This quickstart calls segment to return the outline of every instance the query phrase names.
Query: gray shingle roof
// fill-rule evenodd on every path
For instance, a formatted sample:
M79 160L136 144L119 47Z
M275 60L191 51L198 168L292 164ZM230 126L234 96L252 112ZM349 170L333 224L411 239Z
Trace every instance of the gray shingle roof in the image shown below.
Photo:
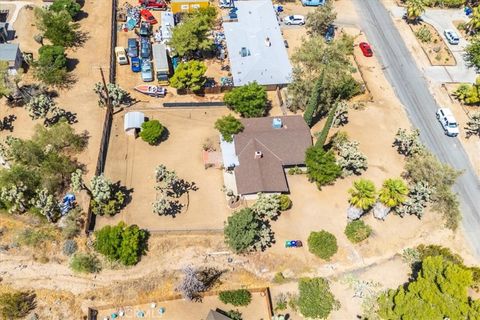
M10 43L12 44L2 43L4 44L0 44L0 61L15 61L17 56L17 53L19 49L19 44Z
M262 85L281 84L287 84L291 82L291 77L292 69L276 15L271 0L252 0L244 1L234 1L237 9L238 21L234 22L227 22L223 23L234 85L239 86L255 81ZM250 55L244 56L240 55L242 48L246 48Z

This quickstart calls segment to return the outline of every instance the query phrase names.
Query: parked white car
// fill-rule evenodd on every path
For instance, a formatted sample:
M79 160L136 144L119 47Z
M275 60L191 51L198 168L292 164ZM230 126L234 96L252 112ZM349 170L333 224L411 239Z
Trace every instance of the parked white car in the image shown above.
M444 31L444 35L448 42L452 45L458 45L460 40L459 36L458 35L454 30L450 29L445 29Z
M436 115L437 118L441 124L443 128L446 135L452 137L456 137L459 133L459 129L458 124L452 113L450 109L446 108L441 108L437 110Z
M286 25L304 25L305 23L305 17L301 15L292 15L290 16L284 17L284 19L283 20Z
M127 65L129 62L127 57L126 52L124 47L115 47L115 53L117 62L121 65Z

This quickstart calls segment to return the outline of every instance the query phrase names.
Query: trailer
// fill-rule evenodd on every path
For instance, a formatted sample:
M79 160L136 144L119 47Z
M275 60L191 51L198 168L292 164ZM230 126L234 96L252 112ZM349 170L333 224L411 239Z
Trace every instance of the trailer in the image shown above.
M168 85L169 81L169 77L171 73L168 58L166 45L161 43L156 43L152 45L153 59L155 71L155 75L159 83L163 85Z
M162 12L161 15L161 24L160 28L161 40L163 41L167 41L171 39L172 37L172 30L175 25L174 18L174 16L172 12Z

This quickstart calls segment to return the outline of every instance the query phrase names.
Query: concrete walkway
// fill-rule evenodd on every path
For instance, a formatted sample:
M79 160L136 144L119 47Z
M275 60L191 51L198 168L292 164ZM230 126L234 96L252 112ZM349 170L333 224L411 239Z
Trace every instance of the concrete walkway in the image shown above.
M11 18L9 18L7 22L9 23L9 30L13 30L13 25L18 17L18 15L20 11L24 6L29 5L33 5L33 3L32 2L24 1L0 1L0 6L3 5L13 5L15 6L15 10Z
M460 35L459 31L454 26L453 21L464 20L468 20L462 9L427 9L421 18L427 23L432 25L442 37L449 48L452 52L457 62L457 66L427 66L424 71L425 76L431 81L435 83L458 82L474 82L477 74L474 68L469 68L464 60L465 48L469 43L463 38L460 39L459 45L450 45L445 39L443 33L445 29L454 29ZM388 9L391 13L393 17L401 19L405 12L405 8L400 7L396 6L389 6Z

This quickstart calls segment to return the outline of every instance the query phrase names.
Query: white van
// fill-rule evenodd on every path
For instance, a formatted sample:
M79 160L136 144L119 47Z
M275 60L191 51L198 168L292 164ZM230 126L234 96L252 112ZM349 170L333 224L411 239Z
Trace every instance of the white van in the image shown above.
M453 45L458 45L460 39L458 35L454 30L450 29L445 29L444 32L445 37L450 44Z

